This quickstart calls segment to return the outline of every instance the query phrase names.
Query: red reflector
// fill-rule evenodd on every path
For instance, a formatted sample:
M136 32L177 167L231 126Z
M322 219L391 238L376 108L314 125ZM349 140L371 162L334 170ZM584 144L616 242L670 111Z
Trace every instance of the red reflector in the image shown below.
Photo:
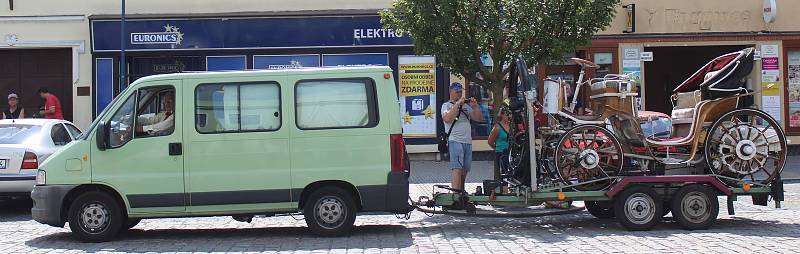
M32 152L26 151L24 155L21 167L21 169L37 169L38 167L38 159L36 155Z
M385 73L384 76L385 79L387 79L391 78L391 74L387 73Z
M405 146L402 134L390 134L391 160L391 171L395 172L399 172L405 170L406 159L405 156Z

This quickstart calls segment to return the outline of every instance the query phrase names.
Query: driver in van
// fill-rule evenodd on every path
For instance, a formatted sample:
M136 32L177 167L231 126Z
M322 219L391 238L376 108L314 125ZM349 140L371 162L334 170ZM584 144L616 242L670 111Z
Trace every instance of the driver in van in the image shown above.
M174 103L174 94L169 93L164 96L164 111L153 114L144 114L137 117L136 128L136 133L145 133L149 135L163 135L171 133L174 127L175 120L174 115L175 104Z

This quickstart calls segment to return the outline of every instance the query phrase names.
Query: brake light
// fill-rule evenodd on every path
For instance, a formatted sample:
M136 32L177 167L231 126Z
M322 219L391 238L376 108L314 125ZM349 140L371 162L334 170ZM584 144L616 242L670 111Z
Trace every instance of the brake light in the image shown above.
M26 151L24 155L21 167L21 169L37 169L38 167L38 160L37 155L32 152L28 151Z
M391 160L391 171L395 172L399 172L405 170L406 161L405 150L405 146L402 134L390 134Z

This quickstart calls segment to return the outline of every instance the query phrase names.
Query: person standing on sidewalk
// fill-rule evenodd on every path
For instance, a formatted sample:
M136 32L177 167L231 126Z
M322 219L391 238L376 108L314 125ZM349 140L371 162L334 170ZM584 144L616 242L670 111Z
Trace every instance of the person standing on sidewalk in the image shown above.
M42 117L49 119L59 119L63 120L64 119L61 105L60 100L54 95L50 93L48 89L44 88L39 88L38 92L41 98L45 100L44 109L39 112Z
M452 173L451 188L459 190L464 190L464 185L467 173L469 173L472 156L472 140L470 119L483 119L482 113L475 98L471 98L467 99L464 94L464 86L456 81L449 86L449 101L442 104L441 108L442 116L445 127L445 132L449 134L447 142L450 161L449 165Z

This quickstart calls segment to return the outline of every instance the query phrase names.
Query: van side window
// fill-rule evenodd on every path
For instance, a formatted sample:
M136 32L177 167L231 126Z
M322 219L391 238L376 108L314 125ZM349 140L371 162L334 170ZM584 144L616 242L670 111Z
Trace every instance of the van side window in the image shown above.
M377 107L374 82L367 79L334 79L330 80L313 80L299 81L295 87L296 99L296 123L299 129L325 129L371 127L377 125L378 121Z
M216 133L260 131L272 131L277 130L281 127L280 90L278 83L239 83L217 84L203 84L198 86L195 91L195 118L197 132L205 134Z
M109 122L110 127L109 140L109 147L112 148L120 147L130 141L133 136L134 125L134 107L136 100L136 95L129 96L124 103L112 117Z

